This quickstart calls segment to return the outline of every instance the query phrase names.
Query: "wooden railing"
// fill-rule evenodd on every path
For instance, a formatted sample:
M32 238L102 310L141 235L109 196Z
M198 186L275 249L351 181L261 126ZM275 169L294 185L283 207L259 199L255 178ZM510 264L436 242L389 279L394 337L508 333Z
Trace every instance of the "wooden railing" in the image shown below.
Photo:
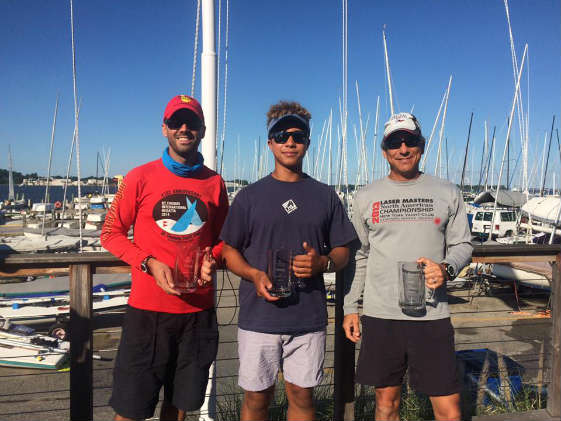
M69 327L70 345L70 420L75 421L93 420L93 376L92 295L92 274L131 272L129 266L108 253L89 253L85 254L69 253L63 254L14 254L0 257L0 277L50 275L69 275L70 305Z
M17 254L0 256L0 277L39 275L70 275L70 314L69 329L71 346L70 355L70 419L74 421L93 420L93 370L92 355L93 351L92 328L92 274L130 272L130 267L108 253L69 254ZM553 277L551 294L552 340L552 375L548 390L547 410L543 415L553 419L561 417L561 249L560 245L504 246L476 246L473 255L473 262L490 263L520 261L545 261L553 263ZM346 339L342 328L343 312L344 279L342 273L337 273L336 284L336 297L334 382L334 420L349 420L354 418L354 394L355 348L353 343Z

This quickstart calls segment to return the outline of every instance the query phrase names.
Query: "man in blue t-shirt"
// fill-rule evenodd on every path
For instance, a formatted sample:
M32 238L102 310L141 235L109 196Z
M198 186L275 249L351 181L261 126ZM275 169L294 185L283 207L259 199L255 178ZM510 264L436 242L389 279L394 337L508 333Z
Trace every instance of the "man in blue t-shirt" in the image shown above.
M335 191L329 186L315 180L302 172L302 162L310 143L309 112L298 103L281 101L270 108L267 114L268 145L275 159L275 169L271 174L240 191L232 204L221 234L224 241L223 258L228 268L242 278L240 285L240 313L238 322L239 384L245 391L240 420L266 420L278 372L282 369L288 402L287 419L315 419L313 400L313 389L322 380L327 318L325 290L322 273L341 270L347 263L349 255L348 244L358 238ZM289 261L290 275L297 279L288 285L288 296L281 297L273 292L271 278L279 259Z

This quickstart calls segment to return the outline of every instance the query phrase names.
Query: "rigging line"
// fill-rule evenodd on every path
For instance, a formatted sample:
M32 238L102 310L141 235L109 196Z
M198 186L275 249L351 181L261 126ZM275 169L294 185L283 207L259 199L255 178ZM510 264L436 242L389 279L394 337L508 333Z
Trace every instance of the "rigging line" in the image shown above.
M523 182L525 190L524 190L528 195L528 154L529 132L529 120L530 98L530 63L528 62L527 70L526 75L527 73L527 108L528 112L526 113L525 120L525 129L524 148L524 152L523 161L524 171Z
M464 193L463 192L464 184L464 179L466 167L469 148L470 139L471 131L473 116L473 112L471 112L470 120L469 124L468 133L465 152L463 166L461 178L460 183L460 192Z
M450 181L449 174L449 162L448 149L448 145L447 136L445 139L446 158L446 167L447 181Z
M421 165L421 171L424 171L425 166L428 155L430 151L430 147L432 143L432 141L440 116L447 94L447 89L445 89L444 92L439 108L438 112L429 137L423 158L423 161Z
M506 154L509 143L510 136L512 125L513 116L518 98L519 98L518 94L520 87L520 81L526 57L527 57L528 44L526 43L523 55L515 89L512 107L510 113L509 120L505 142L505 147L503 151L503 156L501 162L497 184L496 189L491 226L491 227L495 227L495 220L497 208L498 198L505 159ZM492 234L493 228L491 228L488 241L492 241Z
M63 192L62 210L61 219L64 220L65 218L65 213L67 202L66 198L67 196L67 190L71 166L75 144L76 136L76 132L74 129L73 133L71 145L71 149L69 155L65 180ZM80 102L78 109L78 119L81 108L82 102Z
M324 147L324 137L326 132L327 124L327 120L324 120L321 133L318 139L318 151L315 156L315 163L312 158L312 163L314 166L312 170L313 174L316 179L320 180L321 176L320 167L320 162L322 154L322 151Z
M508 185L512 185L516 172L520 159L522 151L523 150L519 150L516 161L515 162L515 166L512 172Z
M553 134L553 132L555 121L555 114L553 117L550 135L548 148L547 153L547 158L545 163L545 167L542 184L540 193L540 197L543 196L547 175L549 158Z
M479 190L480 192L481 190L481 184L483 175L484 167L484 159L487 146L487 134L486 123L487 125L486 119L484 123L485 129L485 133L483 149L481 156L481 159L479 173L479 178L477 186Z
M81 187L80 164L79 134L78 125L78 100L77 85L76 64L75 45L74 26L73 5L73 1L70 0L71 30L72 52L73 76L74 111L75 117L75 124L76 146L77 170L78 198L81 208ZM79 230L80 252L81 254L83 252L82 237L82 212L80 208L79 213Z
M494 163L495 142L496 126L494 126L491 141L491 145L489 148L488 153L489 153L488 157L488 161L486 167L485 186L485 190L487 190L489 170L491 170L491 186L493 181Z
M224 80L223 121L223 125L221 135L221 153L220 170L220 174L222 174L223 170L224 148L225 136L226 125L227 107L227 94L228 78L229 56L229 0L226 0L226 23L225 46L225 61Z
M515 47L514 46L514 40L511 27L510 15L509 11L508 0L504 0L506 14L508 27L510 48L513 70L514 83L516 84L517 77L518 73L518 65ZM519 101L517 102L518 118L519 127L521 139L522 143L524 140L524 128L523 119L524 113L523 104L520 91Z
M373 145L372 166L372 176L371 180L374 181L375 179L376 153L377 151L377 144L378 128L379 106L380 98L381 97L377 96L376 110L375 125L374 130Z
M195 33L194 45L193 54L193 62L192 77L191 92L191 96L194 97L195 93L195 89L196 71L197 67L198 45L199 32L200 20L201 0L197 0L197 10L196 14Z
M435 167L435 175L437 175L437 168L441 175L441 168L442 164L441 159L441 151L442 141L444 133L445 122L446 120L448 103L450 91L452 80L452 76L451 74L449 81L447 89L445 102L444 105L443 116L441 121L441 125L439 133L439 140L437 157L437 161Z
M9 144L8 143L9 164L9 193L8 200L10 201L14 201L15 203L15 197L13 179L13 165L11 149L11 145Z
M45 234L44 233L46 215L46 211L48 199L48 193L50 182L51 169L53 148L55 135L56 123L58 110L59 100L59 93L57 95L53 120L51 136L50 148L48 166L46 185L45 192L45 196L43 212L43 216L41 228L41 235Z
M359 87L358 82L359 81L355 80L355 85L357 98L358 114L359 118L360 140L359 145L360 149L357 147L357 154L359 154L357 182L355 183L355 187L359 184L362 179L363 167L366 167L366 163L362 161L365 160L364 143L365 134L365 130L363 126L362 112L360 98ZM356 127L355 129L355 139L356 137Z
M326 129L324 134L323 135L323 139L322 143L323 145L321 151L321 159L319 177L320 182L323 178L324 171L325 165L325 161L327 152L329 135L330 126L329 117L326 121Z

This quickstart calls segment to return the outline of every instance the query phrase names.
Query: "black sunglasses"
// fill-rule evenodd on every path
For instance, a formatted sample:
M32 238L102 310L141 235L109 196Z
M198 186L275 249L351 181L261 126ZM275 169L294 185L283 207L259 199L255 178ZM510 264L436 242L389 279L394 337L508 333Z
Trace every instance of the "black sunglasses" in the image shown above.
M197 120L182 118L173 118L173 117L164 121L169 129L174 130L180 129L184 123L189 130L193 130L197 131L201 129L201 123Z
M385 145L387 149L399 149L404 142L406 146L411 148L419 146L421 139L417 136L411 134L403 133L399 133L399 134L392 136L385 140Z
M270 134L270 138L279 144L283 144L287 142L290 137L292 137L293 141L298 144L307 144L309 141L309 137L307 133L303 131L290 132L284 131L281 131Z

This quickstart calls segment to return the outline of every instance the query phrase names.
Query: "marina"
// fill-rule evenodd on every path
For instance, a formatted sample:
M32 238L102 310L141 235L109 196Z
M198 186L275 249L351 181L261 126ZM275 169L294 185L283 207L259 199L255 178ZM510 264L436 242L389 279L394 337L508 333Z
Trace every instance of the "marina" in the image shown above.
M343 0L333 3L287 1L280 7L265 2L243 5L224 0L172 1L163 8L155 3L67 0L46 6L22 0L2 7L4 38L13 62L6 70L6 105L0 113L7 156L0 196L0 420L108 420L115 415L107 403L113 386L112 374L130 289L130 267L101 248L99 235L124 173L150 160L159 159L166 144L162 135L161 104L172 94L188 94L201 100L206 134L200 148L206 165L224 178L230 203L241 189L272 172L273 162L263 124L266 104L293 97L314 112L302 170L333 188L351 218L356 191L387 174L388 167L381 143L386 118L398 112L414 112L423 127L421 170L460 187L459 208L467 212L474 248L472 261L447 287L462 390L462 420L561 420L561 153L555 113L559 112L559 60L559 4L551 3L524 4L503 0L463 2L392 3ZM347 273L341 271L325 276L328 320L324 381L314 392L319 420L372 420L374 389L354 383L355 363L361 346L346 339L341 327ZM239 420L242 391L237 385L238 368L237 335L239 277L220 269L215 284L220 337L219 351L203 408L187 417L188 421ZM402 393L401 420L434 420L428 398L414 392L407 381ZM286 405L281 372L270 420L286 419ZM396 214L417 207L417 203L393 203Z

